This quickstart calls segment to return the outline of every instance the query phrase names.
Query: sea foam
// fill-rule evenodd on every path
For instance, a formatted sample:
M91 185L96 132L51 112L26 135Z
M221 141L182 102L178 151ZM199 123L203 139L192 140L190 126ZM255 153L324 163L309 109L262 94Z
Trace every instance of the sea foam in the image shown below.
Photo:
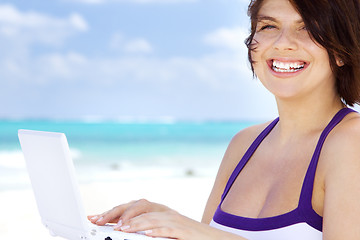
M20 169L25 168L25 162L24 157L22 151L18 150L14 150L10 151L0 151L0 167L11 168Z
M2 150L4 151L0 151L0 168L23 169L26 167L24 156L21 150ZM73 161L81 157L82 153L79 149L75 149L71 148L70 150Z

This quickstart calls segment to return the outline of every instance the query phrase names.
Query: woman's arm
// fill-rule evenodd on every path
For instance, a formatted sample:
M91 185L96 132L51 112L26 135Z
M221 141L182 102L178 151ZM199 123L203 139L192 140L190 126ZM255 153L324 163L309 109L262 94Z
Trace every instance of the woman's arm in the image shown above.
M227 182L230 176L234 169L258 134L264 129L267 123L250 127L243 130L234 136L229 145L226 151L221 164L219 168L215 182L207 202L203 215L201 222L206 224L210 223L218 205L219 205L221 200L221 196L225 188Z
M246 240L246 239L236 235L213 228L207 224L201 223L186 217L163 205L155 203L143 199L138 201L133 201L129 203L118 206L102 214L88 217L90 221L99 225L103 225L108 222L117 224L114 229L117 230L130 233L141 232L148 236L155 237L165 237L174 239L193 240L205 239L210 240L226 239L229 240Z
M239 153L238 155L236 150L239 148L238 143L241 139L241 135L237 134L232 140L229 145L226 151L221 164L218 171L214 184L206 205L203 215L202 219L202 223L209 224L210 223L218 205L219 205L221 200L221 196L225 188L227 182L232 172L236 166L241 157Z
M325 191L323 225L323 240L360 240L360 119L356 118L348 121L342 126L336 132L329 140L326 148L323 154L323 158L326 162L325 183L324 187Z
M181 215L175 211L171 210L163 212L152 212L143 214L131 219L127 222L124 223L122 231L127 232L136 232L140 231L145 233L147 236L156 237L164 237L173 239L186 240L200 240L204 239L209 240L217 240L221 239L232 240L248 240L240 236L226 232L220 230L209 226L209 225L202 223L196 221Z

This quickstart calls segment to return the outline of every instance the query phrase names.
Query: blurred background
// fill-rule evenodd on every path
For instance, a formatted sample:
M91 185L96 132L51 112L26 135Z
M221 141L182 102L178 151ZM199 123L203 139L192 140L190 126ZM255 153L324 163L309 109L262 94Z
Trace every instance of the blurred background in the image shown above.
M125 201L149 196L199 220L222 157L232 136L245 127L256 123L270 120L276 117L276 106L273 98L252 75L247 58L247 51L244 41L248 34L249 21L246 15L249 0L12 0L0 0L0 211L5 217L0 220L0 239L49 239L49 235L40 224L17 134L18 129L27 129L64 132L67 136L88 214L101 211ZM17 231L20 222L22 231Z
M84 201L84 206L88 214L102 212L116 205L133 199L144 198L163 203L199 221L222 157L232 136L243 128L260 121L268 120L276 116L275 102L257 80L253 79L247 59L247 51L244 41L248 33L249 23L246 13L248 1L242 0L0 0L0 212L7 217L0 220L0 239L51 239L48 233L41 223L17 135L18 129L27 129L64 132L67 137ZM20 220L22 231L17 231Z
M0 239L19 239L20 234L13 222L22 221L22 239L48 239L48 234L40 224L17 134L18 129L64 132L67 136L80 185L84 195L86 211L93 213L131 199L151 196L199 220L222 157L232 136L247 126L276 117L276 106L273 98L252 75L247 59L247 51L244 41L248 34L247 0L4 0L0 1L0 210L7 218L0 219ZM112 189L126 189L127 196ZM100 198L110 192L112 198Z
M274 116L275 107L272 97L262 88L257 80L253 80L247 60L247 50L243 42L248 33L249 22L246 13L248 0L53 0L49 1L35 0L0 0L0 118L12 120L24 119L89 120L87 121L112 120L128 121L135 120L218 120L267 119Z
M244 41L248 33L249 23L246 12L248 1L244 0L54 0L50 1L34 0L0 1L0 189L29 186L25 166L17 137L17 130L21 128L48 131L66 132L81 181L85 182L154 175L149 169L156 170L158 176L199 175L214 175L228 143L236 132L247 126L277 116L273 98L252 75L247 59L247 51Z

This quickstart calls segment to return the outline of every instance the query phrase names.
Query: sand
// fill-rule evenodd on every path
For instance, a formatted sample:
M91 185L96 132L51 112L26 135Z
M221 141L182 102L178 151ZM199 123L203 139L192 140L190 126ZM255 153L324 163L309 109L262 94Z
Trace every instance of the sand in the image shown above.
M151 178L136 180L105 182L82 183L80 186L85 210L88 215L93 214L100 213L120 204L133 200L144 198L156 202L164 204L170 207L184 215L200 221L207 199L212 187L214 179L213 177L169 177L165 178ZM23 239L32 240L61 239L51 237L46 229L41 223L32 191L30 188L19 190L0 191L0 211L1 215L0 222L0 240L15 240Z

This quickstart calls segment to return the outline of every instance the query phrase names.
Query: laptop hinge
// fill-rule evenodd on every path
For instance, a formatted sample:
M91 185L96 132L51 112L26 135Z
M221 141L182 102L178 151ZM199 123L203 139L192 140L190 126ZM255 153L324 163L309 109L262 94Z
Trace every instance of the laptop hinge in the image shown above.
M43 221L44 226L47 228L52 236L59 236L64 237L71 240L89 240L90 238L89 234L85 231L83 229L79 229L69 226L64 225L49 221Z

